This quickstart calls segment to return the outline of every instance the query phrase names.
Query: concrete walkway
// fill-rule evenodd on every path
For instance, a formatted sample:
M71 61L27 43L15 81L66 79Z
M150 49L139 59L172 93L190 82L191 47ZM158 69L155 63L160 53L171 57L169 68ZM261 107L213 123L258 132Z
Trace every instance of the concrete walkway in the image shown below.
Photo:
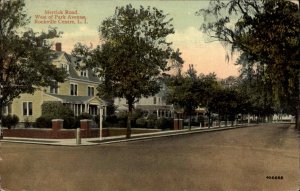
M215 131L227 130L232 129L256 126L256 124L252 124L250 125L242 125L222 127L215 126L210 128L206 127L194 127L190 130L186 129L180 130L173 130L157 132L152 133L136 134L132 134L130 139L125 139L125 135L104 137L100 140L100 138L83 138L79 140L73 139L46 139L30 138L8 137L4 137L0 142L10 142L17 143L36 144L46 145L63 146L83 146L98 145L116 143L120 142L137 141L156 138L181 135L187 134L200 133Z

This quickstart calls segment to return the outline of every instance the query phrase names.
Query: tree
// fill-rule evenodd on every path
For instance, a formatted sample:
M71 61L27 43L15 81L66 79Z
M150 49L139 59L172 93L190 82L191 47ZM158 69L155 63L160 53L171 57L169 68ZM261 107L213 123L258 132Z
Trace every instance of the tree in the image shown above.
M236 119L236 115L240 113L240 107L242 104L242 98L236 90L232 88L228 87L221 87L223 88L219 88L213 96L211 100L208 104L208 107L211 112L218 113L219 126L222 117L225 121L225 126L227 126L227 122L228 120L232 122L232 126L235 119Z
M183 109L188 114L189 118L189 129L191 129L191 116L195 110L199 105L206 107L213 94L214 94L217 83L215 74L211 74L207 75L201 74L197 77L197 72L194 70L193 65L190 65L188 71L184 75L178 74L180 75L172 76L166 79L166 83L168 87L167 98L167 102L177 105Z
M128 5L121 7L116 7L114 15L104 20L99 28L99 33L103 44L94 49L78 44L74 49L73 54L84 57L87 67L93 68L102 77L103 82L98 89L102 94L109 94L114 97L125 98L128 104L128 116L126 137L129 138L131 135L131 128L132 112L134 103L142 97L147 97L156 94L160 89L160 85L159 80L162 76L162 72L169 70L168 61L171 59L177 59L182 65L179 50L175 51L171 48L171 44L165 40L167 36L174 33L174 29L171 23L172 19L167 19L167 15L157 8L143 7L142 6L138 9L132 7L132 5Z
M300 100L299 87L300 76L299 49L299 38L300 30L299 14L297 6L291 2L282 0L262 0L258 1L244 0L236 0L222 1L219 0L215 1L211 1L209 9L201 9L198 13L208 19L202 26L202 30L207 33L209 37L219 40L233 52L238 51L248 60L251 67L257 65L262 69L264 78L269 80L271 83L272 92L274 100L277 104L282 106L285 101L290 99L296 94L298 98L297 104L298 106L298 116L300 115L299 98ZM296 125L300 128L299 119Z
M182 76L179 72L177 76L171 76L165 79L166 84L168 88L167 89L167 93L166 98L168 103L171 103L176 105L184 109L185 113L189 116L189 130L191 130L191 116L194 111L199 105L199 92L200 94L199 87L199 80L197 76L197 72L194 70L193 65L189 65L189 70L183 75Z
M61 34L51 27L48 32L36 33L31 29L25 28L29 21L25 11L25 3L21 0L10 1L0 0L0 96L0 121L2 114L2 108L22 93L32 93L41 86L48 86L54 80L61 82L65 79L65 71L58 69L51 63L51 57L53 56L50 50L51 44L49 40L57 37Z

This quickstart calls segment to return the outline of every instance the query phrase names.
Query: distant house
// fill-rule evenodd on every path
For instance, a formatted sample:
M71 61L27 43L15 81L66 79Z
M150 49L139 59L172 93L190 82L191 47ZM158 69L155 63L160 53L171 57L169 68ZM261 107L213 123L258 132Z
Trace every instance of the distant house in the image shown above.
M174 117L174 110L173 105L170 105L166 104L166 102L163 97L162 92L161 92L153 96L151 96L147 98L143 97L137 102L134 104L134 108L137 109L139 109L145 112L146 112L147 115L152 114L156 115L159 118L163 117L167 118L171 118ZM116 98L114 101L114 102L117 107L117 111L128 110L128 104L126 103L126 99L122 98Z
M64 68L68 75L64 83L58 83L53 80L53 84L48 87L39 89L33 94L21 94L19 98L15 99L5 110L4 114L14 114L18 116L21 122L28 121L33 122L37 118L41 116L41 107L44 102L52 101L56 101L60 102L69 107L73 110L75 116L77 116L84 112L93 115L97 115L99 106L105 106L105 102L95 95L97 95L97 87L101 82L99 78L94 74L92 70L79 70L76 66L83 64L81 60L68 54L61 50L61 44L57 42L56 47L53 56L52 63L57 67Z

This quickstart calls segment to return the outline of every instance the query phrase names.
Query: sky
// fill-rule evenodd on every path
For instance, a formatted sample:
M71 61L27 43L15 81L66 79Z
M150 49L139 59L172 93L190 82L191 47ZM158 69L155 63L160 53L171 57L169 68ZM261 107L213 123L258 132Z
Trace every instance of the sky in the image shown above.
M77 0L25 0L27 13L31 17L29 26L36 31L47 31L49 26L54 27L63 32L61 38L55 40L55 42L61 42L63 51L70 53L76 43L80 42L88 45L93 44L94 47L100 43L98 28L102 21L114 14L115 7L130 4L137 8L141 5L145 7L149 6L163 10L165 14L169 14L169 18L173 18L172 24L174 25L175 33L169 36L168 40L173 43L172 47L175 49L179 48L182 53L182 57L184 61L183 72L187 69L191 63L199 73L207 74L212 72L216 73L218 78L225 78L232 75L237 77L239 68L236 64L234 58L226 62L226 51L222 45L218 42L208 42L207 36L199 30L204 18L194 15L199 9L208 7L209 1L205 0L191 1L182 1L178 0L174 1L129 1L125 0L121 1ZM78 16L80 19L69 18L67 16ZM51 23L44 23L45 20L53 22Z

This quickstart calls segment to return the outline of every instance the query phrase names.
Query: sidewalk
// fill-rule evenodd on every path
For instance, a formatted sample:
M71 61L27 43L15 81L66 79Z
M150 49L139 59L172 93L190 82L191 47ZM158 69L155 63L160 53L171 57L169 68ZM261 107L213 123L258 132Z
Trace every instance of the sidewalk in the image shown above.
M180 130L174 130L164 131L152 133L136 134L132 134L130 139L125 139L125 135L117 136L103 137L101 141L100 138L83 138L80 140L81 144L78 144L76 139L44 139L30 138L8 137L4 137L4 139L0 141L1 142L21 143L30 144L50 145L57 146L80 146L99 145L116 143L120 142L137 141L151 139L156 138L173 136L189 134L198 133L210 132L215 131L227 130L231 129L249 127L256 126L256 124L244 125L243 125L220 127L217 126L209 128L207 127L194 127L190 130L186 129Z

